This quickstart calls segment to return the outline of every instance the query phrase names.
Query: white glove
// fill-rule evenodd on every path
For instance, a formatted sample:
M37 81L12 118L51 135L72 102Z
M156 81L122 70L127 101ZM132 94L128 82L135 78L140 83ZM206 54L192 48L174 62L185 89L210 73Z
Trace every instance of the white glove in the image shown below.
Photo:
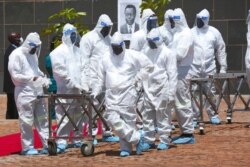
M45 77L42 78L42 86L48 88L50 87L48 86L52 84L52 83L50 79L45 76Z
M83 84L82 86L82 90L86 92L90 91L89 90L89 86L87 84Z
M225 69L221 69L220 72L222 74L226 73L226 70Z
M93 92L89 95L94 99L97 99L95 98L99 95L95 92Z
M137 91L140 91L142 87L142 81L138 80L136 78L132 81L132 85L134 85Z

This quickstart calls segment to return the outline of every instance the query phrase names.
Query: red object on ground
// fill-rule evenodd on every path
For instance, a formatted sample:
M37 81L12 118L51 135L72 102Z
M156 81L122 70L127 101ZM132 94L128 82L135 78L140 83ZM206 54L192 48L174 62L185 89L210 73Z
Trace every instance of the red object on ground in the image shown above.
M0 136L0 144L1 142L0 151L0 156L3 156L11 154L15 154L20 153L22 149L21 144L21 136L20 132L18 133L16 133L3 136ZM33 130L34 136L34 144L35 148L42 148L42 144L39 136L36 129ZM98 121L98 135L102 133L101 125L101 121L99 119ZM87 126L85 125L83 129L83 133L85 137L87 134ZM51 127L54 128L56 128L56 126ZM72 136L72 133L69 134L71 134L70 137Z

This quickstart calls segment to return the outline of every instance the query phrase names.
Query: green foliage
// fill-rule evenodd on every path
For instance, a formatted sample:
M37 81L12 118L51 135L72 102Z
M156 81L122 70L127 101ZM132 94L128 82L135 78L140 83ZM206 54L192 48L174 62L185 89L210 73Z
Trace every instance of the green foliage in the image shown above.
M48 21L49 25L47 28L43 29L41 34L44 36L48 35L52 35L56 37L57 38L54 38L52 42L57 46L60 45L61 41L60 40L62 35L62 31L65 24L68 23L72 24L76 27L78 31L81 36L87 32L89 31L88 28L80 23L83 18L81 17L86 16L86 12L78 12L73 8L66 8L54 14L50 16L49 15Z
M164 21L164 16L167 4L172 1L170 0L142 0L142 3L140 7L141 7L141 11L142 11L147 8L149 8L153 10L156 14L158 17L158 21L159 25L162 25Z

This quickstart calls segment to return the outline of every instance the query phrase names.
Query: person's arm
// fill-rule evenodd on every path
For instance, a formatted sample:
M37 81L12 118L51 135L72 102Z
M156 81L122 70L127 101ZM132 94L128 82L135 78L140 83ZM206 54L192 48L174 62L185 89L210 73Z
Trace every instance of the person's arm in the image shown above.
M135 77L135 82L139 82L144 80L148 78L148 74L152 72L154 68L154 66L147 56L142 53L138 52L138 54L136 55L134 55L135 60L138 71Z
M218 30L214 30L215 38L216 36L215 49L215 55L217 59L219 64L220 64L220 73L226 73L227 67L227 55L225 49L226 48L225 45L224 41L219 31Z
M178 43L176 48L173 48L176 54L177 61L180 61L186 57L188 52L190 48L193 44L193 38L191 33L189 34L182 34L181 38L179 38Z
M175 56L174 52L170 51L168 56L166 57L168 58L167 61L166 66L167 72L169 83L169 88L167 92L167 96L168 96L170 101L173 101L175 97L177 84L177 76L178 74L177 69L177 65L176 54Z
M81 38L80 45L81 54L82 54L81 61L82 63L81 68L82 74L84 74L83 78L84 77L90 78L89 77L89 73L90 63L90 59L92 52L93 48L91 40L89 39L87 35L89 34L87 34Z
M92 91L92 93L91 93L94 98L98 95L100 94L103 89L103 88L105 85L106 75L106 71L105 64L106 64L104 59L102 59L99 64L98 69L97 78L98 78L97 82L94 87Z
M21 83L25 84L30 83L34 80L35 80L34 76L28 75L23 73L23 62L19 55L16 54L12 52L12 54L10 56L8 65L8 69L11 76L14 80L20 83Z

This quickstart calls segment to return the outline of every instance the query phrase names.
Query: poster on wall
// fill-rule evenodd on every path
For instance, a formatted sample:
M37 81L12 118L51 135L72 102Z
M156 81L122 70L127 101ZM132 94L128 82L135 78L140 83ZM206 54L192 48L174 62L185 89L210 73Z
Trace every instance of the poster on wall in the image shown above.
M117 30L123 35L124 40L130 40L132 34L140 29L140 6L142 1L140 0L118 0L118 26Z

